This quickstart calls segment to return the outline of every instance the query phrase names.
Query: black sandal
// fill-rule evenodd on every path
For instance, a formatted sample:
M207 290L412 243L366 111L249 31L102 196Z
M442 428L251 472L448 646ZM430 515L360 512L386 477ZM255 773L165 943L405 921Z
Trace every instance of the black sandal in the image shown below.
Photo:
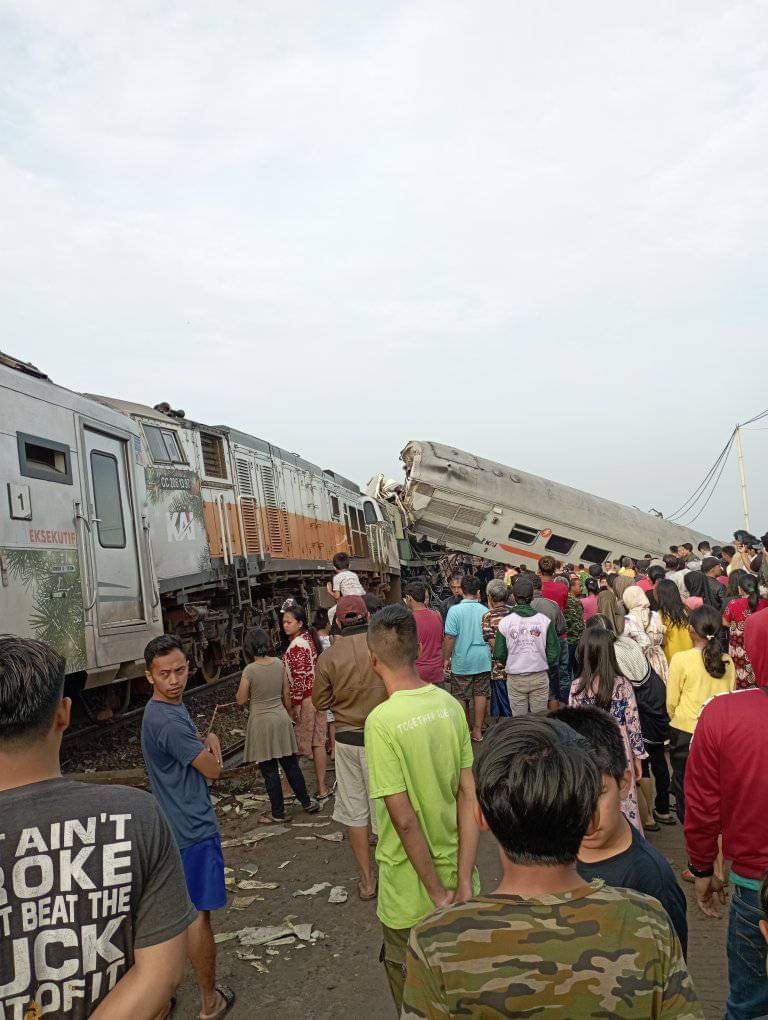
M226 985L222 984L216 983L215 990L223 1000L223 1008L219 1008L215 1012L206 1014L201 1012L199 1015L199 1020L219 1020L227 1014L235 1002L235 994L233 990Z

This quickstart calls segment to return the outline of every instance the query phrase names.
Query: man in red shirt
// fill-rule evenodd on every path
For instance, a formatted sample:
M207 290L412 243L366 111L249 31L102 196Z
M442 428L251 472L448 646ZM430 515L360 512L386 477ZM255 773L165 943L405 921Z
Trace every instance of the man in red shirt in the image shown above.
M542 585L541 594L543 598L547 598L555 602L564 614L567 605L568 591L567 586L554 581L556 566L554 558L550 556L544 556L539 560L538 571L542 579Z
M419 656L415 664L416 669L424 683L442 684L444 677L442 647L444 630L442 617L439 613L427 607L427 588L422 582L412 581L406 586L404 601L407 608L413 613L416 624L419 647Z
M718 836L722 835L723 857L732 862L731 872L734 888L731 904L727 944L730 989L726 1017L768 1017L768 983L766 979L766 944L757 924L763 916L759 898L760 884L768 869L768 741L764 736L768 731L768 609L752 615L745 624L744 645L759 686L713 697L703 708L693 738L685 776L685 835L698 904L707 916L717 917L726 900L723 882L714 875L714 863L718 853Z

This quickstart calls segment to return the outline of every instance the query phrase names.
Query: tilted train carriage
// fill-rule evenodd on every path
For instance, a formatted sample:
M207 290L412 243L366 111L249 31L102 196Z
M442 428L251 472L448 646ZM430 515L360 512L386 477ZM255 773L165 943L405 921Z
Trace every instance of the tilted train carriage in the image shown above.
M179 635L193 663L211 681L225 665L240 663L243 632L252 622L268 627L277 637L279 605L287 595L300 596L311 606L322 602L333 554L345 550L368 588L386 595L399 592L399 564L391 521L376 500L363 495L354 483L259 439L229 428L200 425L173 412L103 397L81 396L55 384L32 366L0 354L0 478L7 493L6 512L0 511L0 615L4 631L43 638L65 653L69 677L88 689L142 675L142 648L151 637L164 631Z
M397 528L403 565L418 568L445 548L500 563L535 565L541 557L548 554L562 561L600 563L626 555L641 559L647 552L657 557L669 551L669 546L715 539L658 517L435 442L410 441L400 455L405 467L405 483L396 494L389 483L390 509ZM382 475L369 484L369 492L378 496L385 491Z

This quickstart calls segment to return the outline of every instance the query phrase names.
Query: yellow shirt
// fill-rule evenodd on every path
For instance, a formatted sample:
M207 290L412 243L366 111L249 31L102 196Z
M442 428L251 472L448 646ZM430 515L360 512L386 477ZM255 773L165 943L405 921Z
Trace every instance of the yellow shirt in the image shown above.
M698 648L676 653L671 660L667 685L667 707L672 727L690 733L694 732L701 710L705 702L714 695L732 691L735 686L735 667L729 655L724 656L725 672L722 678L714 678L705 670L702 653Z
M668 662L671 663L672 657L678 652L690 650L693 646L689 631L687 626L680 626L672 624L666 617L662 617L665 629L663 644L664 653Z

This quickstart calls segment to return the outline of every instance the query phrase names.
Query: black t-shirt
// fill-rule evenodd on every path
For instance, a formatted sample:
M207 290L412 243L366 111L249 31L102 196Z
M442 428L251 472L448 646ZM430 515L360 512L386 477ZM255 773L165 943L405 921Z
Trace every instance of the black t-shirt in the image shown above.
M628 849L610 858L594 863L577 862L578 874L588 882L595 878L603 879L607 885L632 889L655 897L665 909L680 940L684 955L687 954L687 940L686 899L666 858L631 825L632 843Z
M35 1003L42 1014L74 1020L88 1017L134 962L134 951L167 941L185 930L197 916L187 892L179 853L167 823L153 798L142 791L116 786L96 786L59 777L0 793L0 1017L22 1017L28 1005Z

